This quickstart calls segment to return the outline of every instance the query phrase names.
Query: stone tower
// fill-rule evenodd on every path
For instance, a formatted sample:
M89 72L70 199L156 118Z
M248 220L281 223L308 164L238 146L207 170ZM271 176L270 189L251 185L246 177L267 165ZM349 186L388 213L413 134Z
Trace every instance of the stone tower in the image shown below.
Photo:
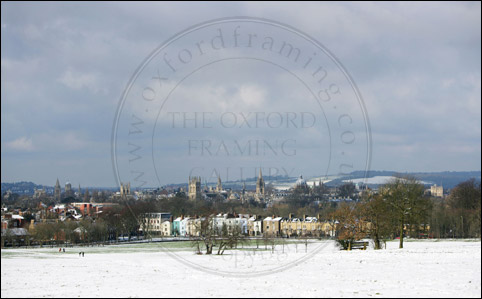
M188 196L189 200L196 200L201 199L201 177L189 177L188 190Z
M121 182L120 187L120 195L122 196L126 196L131 194L130 186L130 182L129 182L126 184L125 184Z
M221 192L223 190L222 188L222 184L220 176L218 176L218 181L216 189L217 192Z
M70 182L66 182L65 187L65 197L69 197L73 195L72 191L72 187Z
M58 201L60 201L61 197L61 191L60 184L58 178L57 179L56 184L54 190L54 199Z

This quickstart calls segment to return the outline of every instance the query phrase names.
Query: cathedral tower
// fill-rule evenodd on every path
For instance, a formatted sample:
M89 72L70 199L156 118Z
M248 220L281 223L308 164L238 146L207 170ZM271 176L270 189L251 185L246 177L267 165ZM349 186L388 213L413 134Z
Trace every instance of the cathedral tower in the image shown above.
M65 187L65 197L71 197L73 195L72 191L72 187L70 182L66 182Z
M196 200L201 199L201 177L189 177L188 190L188 196L189 200Z

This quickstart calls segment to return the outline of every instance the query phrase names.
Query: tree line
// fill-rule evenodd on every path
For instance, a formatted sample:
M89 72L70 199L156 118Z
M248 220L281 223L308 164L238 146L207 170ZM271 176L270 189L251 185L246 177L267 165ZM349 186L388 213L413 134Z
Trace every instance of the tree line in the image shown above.
M357 240L369 236L373 241L376 249L382 248L382 242L396 237L400 238L399 248L403 248L404 236L416 237L455 238L481 238L481 184L473 179L459 184L451 192L447 198L434 198L424 195L424 186L416 179L412 177L402 177L394 179L380 188L378 192L365 191L359 202L351 204L343 204L332 213L331 217L339 221L338 229L338 239L345 240Z
M36 224L29 232L30 236L24 240L25 245L36 244L42 245L67 243L74 244L87 244L117 241L121 235L129 240L133 237L138 236L144 214L152 212L170 212L174 217L184 215L196 216L216 214L220 212L251 214L263 216L279 215L286 217L293 212L299 215L319 215L324 220L332 222L338 221L337 234L339 239L354 240L366 237L372 238L376 249L381 248L384 240L400 237L400 247L403 247L404 236L417 237L451 238L481 238L481 183L473 179L458 184L446 198L434 198L424 194L424 186L413 177L401 177L393 180L379 188L378 192L365 191L357 202L337 204L326 201L314 206L309 203L301 204L307 197L295 192L289 201L272 205L268 208L256 204L237 201L190 201L182 195L169 199L137 201L132 200L120 206L105 210L102 214L94 218L86 217L81 221L60 221L52 219ZM224 233L220 231L203 241L206 248L229 237L216 238ZM1 238L13 241L16 237L7 231ZM25 219L32 219L33 215L25 214ZM293 198L298 195L302 199L298 201ZM229 241L226 246L234 244ZM205 231L207 227L201 228Z

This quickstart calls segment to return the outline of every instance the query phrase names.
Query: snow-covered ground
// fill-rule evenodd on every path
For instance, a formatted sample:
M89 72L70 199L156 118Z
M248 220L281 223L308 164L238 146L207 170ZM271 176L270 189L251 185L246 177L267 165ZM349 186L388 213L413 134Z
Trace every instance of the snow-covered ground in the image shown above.
M164 244L157 243L83 248L67 248L67 253L59 253L57 248L29 249L2 249L1 262L1 297L181 297L185 296L196 297L206 296L223 297L367 297L481 297L481 241L464 241L408 240L404 249L398 249L398 242L388 242L387 250L339 251L332 241L312 241L307 245L289 243L266 248L261 241L258 247L226 252L223 256L194 255L192 248L186 248L190 243ZM85 251L85 257L79 257L78 251Z

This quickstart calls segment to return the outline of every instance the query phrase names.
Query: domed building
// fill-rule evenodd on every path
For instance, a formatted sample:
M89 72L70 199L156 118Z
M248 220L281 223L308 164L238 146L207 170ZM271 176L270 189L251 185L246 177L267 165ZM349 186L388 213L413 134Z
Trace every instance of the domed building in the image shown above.
M301 174L300 176L296 181L292 189L294 194L302 195L306 196L310 194L311 193L311 189L308 185L306 181Z
M295 187L303 186L307 186L306 180L301 176L303 175L300 175L300 176L297 180L295 184Z

